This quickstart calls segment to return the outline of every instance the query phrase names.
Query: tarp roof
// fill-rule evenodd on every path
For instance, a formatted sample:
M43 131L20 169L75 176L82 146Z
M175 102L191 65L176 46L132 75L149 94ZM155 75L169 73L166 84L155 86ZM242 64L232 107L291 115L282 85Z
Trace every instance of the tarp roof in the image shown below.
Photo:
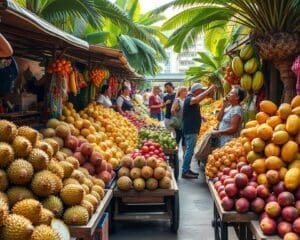
M28 10L24 9L16 4L11 0L0 0L0 14L1 18L0 25L0 32L9 40L13 47L16 56L24 57L40 61L47 57L51 57L56 54L56 56L63 55L84 63L96 63L104 66L117 73L121 74L130 79L143 79L143 76L137 74L133 68L132 68L121 50L98 46L91 46L85 41L63 31L57 28Z

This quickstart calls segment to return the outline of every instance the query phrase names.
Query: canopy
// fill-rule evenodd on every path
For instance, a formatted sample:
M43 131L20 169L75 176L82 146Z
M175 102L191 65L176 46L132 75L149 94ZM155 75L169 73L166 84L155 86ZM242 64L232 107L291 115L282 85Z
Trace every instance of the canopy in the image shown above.
M11 0L0 0L0 14L1 18L0 25L0 31L8 40L12 45L16 56L42 61L46 58L50 58L53 56L65 56L80 62L90 64L96 63L104 66L115 72L123 75L124 74L127 79L143 79L143 76L137 74L133 68L129 64L122 51L114 49L98 46L90 46L87 42L61 30L29 11L17 5Z

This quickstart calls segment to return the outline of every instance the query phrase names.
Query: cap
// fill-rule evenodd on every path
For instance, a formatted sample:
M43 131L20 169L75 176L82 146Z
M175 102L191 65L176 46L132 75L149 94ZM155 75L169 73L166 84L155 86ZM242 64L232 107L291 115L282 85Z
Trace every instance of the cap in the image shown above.
M204 87L201 83L194 83L191 88L191 92L193 92L199 90L206 90L207 88L208 87Z

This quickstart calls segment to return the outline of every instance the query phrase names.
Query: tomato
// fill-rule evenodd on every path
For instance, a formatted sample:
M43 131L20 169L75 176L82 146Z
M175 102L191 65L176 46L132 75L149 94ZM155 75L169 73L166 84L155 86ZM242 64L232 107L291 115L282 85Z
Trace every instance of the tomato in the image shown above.
M142 153L148 153L149 152L149 148L147 146L143 146L141 149Z
M156 150L155 146L151 145L149 147L150 152L151 151L156 151Z
M159 155L161 152L160 151L156 149L155 151L154 149L154 154Z

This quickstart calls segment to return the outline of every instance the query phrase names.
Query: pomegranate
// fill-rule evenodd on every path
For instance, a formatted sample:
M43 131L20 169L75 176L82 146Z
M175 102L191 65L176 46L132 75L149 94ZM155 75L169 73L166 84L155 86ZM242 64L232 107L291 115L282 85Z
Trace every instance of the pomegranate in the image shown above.
M227 167L226 166L223 170L223 174L225 175L229 175L229 173L231 169Z
M216 189L218 193L224 190L225 190L225 186L223 185L220 186Z
M285 234L292 231L292 224L288 222L284 221L282 221L278 223L277 227L277 231L280 237L283 238Z
M265 199L269 197L270 193L268 188L264 185L259 185L259 187L258 185L256 189L257 191L257 195L262 198Z
M280 205L280 206L284 207L294 205L295 201L294 195L292 193L285 191L286 192L281 192L278 196L277 200Z
M281 181L280 182L275 185L274 185L272 189L276 196L277 195L278 195L282 192L286 191L286 189L284 185L284 183L285 182Z
M220 199L222 199L228 195L226 194L225 190L221 190L223 191L220 191L219 195Z
M230 177L233 178L235 177L238 172L238 170L234 169L232 169L229 174Z
M254 199L251 203L251 210L256 213L259 214L264 211L265 203L265 202L262 198L258 197Z
M249 178L247 179L251 179L253 175L253 168L249 165L245 165L241 167L239 172L242 173L243 173Z
M300 217L298 217L293 223L292 227L294 232L298 234L300 234Z
M216 189L220 186L222 185L221 181L216 181L214 184L215 189Z
M266 217L262 219L260 223L260 227L262 231L265 235L272 235L276 233L276 229L277 227L276 222L272 219L268 217Z
M223 183L224 185L224 181L228 178L230 177L226 175L223 175L221 178L222 185Z
M233 209L234 205L234 200L230 198L227 196L226 196L221 200L221 204L224 210L227 211L231 211Z
M277 201L277 197L273 194L272 194L266 199L266 203L272 202L276 202Z
M225 191L228 196L232 198L236 197L237 193L238 193L238 189L234 183L231 183L225 186Z
M281 214L282 214L283 219L289 222L292 222L297 219L299 215L298 212L296 208L291 206L287 206L289 207L284 207Z
M244 162L239 162L237 165L237 169L240 173L241 168L246 165L248 165Z
M238 173L235 177L235 181L236 185L239 189L243 189L246 185L247 187L248 181L248 177L243 173Z
M236 181L232 178L230 177L224 180L224 184L225 186L229 184L234 184L235 182Z
M251 186L246 186L243 190L242 195L243 193L243 197L247 198L250 201L256 198L257 195L257 191L255 187Z
M248 211L250 206L249 201L245 198L242 198L238 199L235 203L235 207L237 211L237 212L242 213L244 213Z
M256 188L257 188L258 184L257 182L251 181L248 183L248 186L252 186Z
M279 204L277 202L273 201L268 203L267 203L265 207L265 211L266 211L269 217L275 218L279 216L281 212L281 208Z

